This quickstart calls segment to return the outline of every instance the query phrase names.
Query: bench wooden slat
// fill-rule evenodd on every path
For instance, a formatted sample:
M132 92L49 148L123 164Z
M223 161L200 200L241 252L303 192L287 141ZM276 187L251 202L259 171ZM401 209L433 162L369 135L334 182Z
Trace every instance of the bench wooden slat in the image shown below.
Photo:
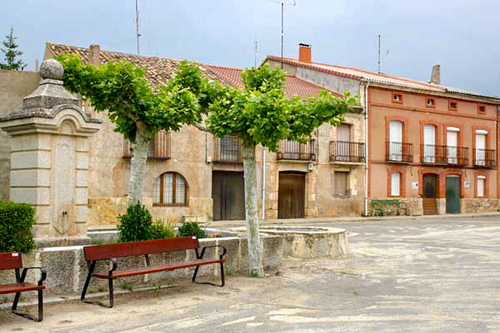
M22 268L22 255L19 253L0 253L0 270Z
M28 283L15 283L13 284L6 284L0 285L0 294L4 294L22 292L29 291L42 290L46 288L44 286L40 286Z
M112 244L88 246L84 247L85 258L87 261L102 260L113 258L136 256L167 252L180 251L199 248L199 243L197 237L182 237L178 238L173 238L165 242L165 240L156 240L133 242L128 242Z
M114 279L131 276L140 275L159 272L198 266L211 264L222 263L226 260L215 259L213 260L197 260L164 264L156 266L136 268L114 271L112 276L110 277L106 271L98 272L93 274L94 277L103 278L110 278Z

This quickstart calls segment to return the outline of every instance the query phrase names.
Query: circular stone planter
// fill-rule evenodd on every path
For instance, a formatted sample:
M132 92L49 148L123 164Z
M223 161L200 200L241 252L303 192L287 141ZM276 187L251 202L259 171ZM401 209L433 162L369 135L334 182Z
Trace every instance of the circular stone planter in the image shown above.
M347 255L349 251L348 245L347 232L345 229L321 227L297 226L281 226L268 225L260 227L260 233L270 235L280 235L283 239L283 257L306 258L332 258ZM236 228L232 230L242 231L243 228Z

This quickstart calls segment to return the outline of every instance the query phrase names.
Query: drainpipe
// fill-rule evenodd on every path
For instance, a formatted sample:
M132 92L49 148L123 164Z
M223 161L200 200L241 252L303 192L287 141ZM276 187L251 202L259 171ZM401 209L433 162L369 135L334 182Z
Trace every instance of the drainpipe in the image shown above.
M266 177L265 179L266 173L266 154L267 150L266 147L263 147L262 158L262 164L263 162L262 171L262 220L265 220L265 196L266 190L265 192L266 186Z
M368 156L369 137L368 133L369 129L368 123L369 109L368 94L368 90L370 83L367 79L365 87L365 169L364 204L364 216L368 216L368 177L369 167L368 160L369 154Z

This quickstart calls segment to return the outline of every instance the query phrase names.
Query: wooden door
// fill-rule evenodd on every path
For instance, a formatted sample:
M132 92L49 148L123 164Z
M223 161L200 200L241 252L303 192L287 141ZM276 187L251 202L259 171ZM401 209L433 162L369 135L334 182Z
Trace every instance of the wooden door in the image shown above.
M244 180L242 172L237 172L213 171L212 187L213 209L213 220L245 220L244 190Z
M483 166L486 165L486 134L476 133L475 160L475 165L479 165Z
M458 142L458 133L456 130L452 130L448 129L447 134L447 151L448 163L451 164L457 164L458 162L458 148L457 150Z
M350 161L350 126L348 125L341 125L337 127L337 144L336 142L337 148L336 146L337 152L337 160L342 161Z
M460 213L460 184L461 180L460 176L456 175L446 176L446 213L451 213L453 214Z
M301 218L305 217L305 173L297 172L280 172L279 175L278 208L278 218L282 219L287 218Z
M438 213L437 208L438 180L438 176L434 174L427 174L423 176L423 207L424 215L434 215Z
M423 161L426 163L435 163L436 160L435 155L436 149L435 145L436 131L436 127L433 125L424 125L424 136Z

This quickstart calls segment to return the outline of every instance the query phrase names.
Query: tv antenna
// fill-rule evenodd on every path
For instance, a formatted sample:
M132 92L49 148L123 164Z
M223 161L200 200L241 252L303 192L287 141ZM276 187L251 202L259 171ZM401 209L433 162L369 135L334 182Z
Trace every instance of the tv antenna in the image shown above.
M297 5L297 1L295 0L292 2L286 2L282 1L280 2L281 4L281 51L280 55L281 57L280 68L283 69L284 46L284 9L285 5L290 5L295 6Z
M139 17L138 4L138 0L135 0L136 19L136 38L137 50L137 54L140 54L139 37L140 37L139 26Z
M381 36L379 33L378 38L378 72L380 75L381 71Z
M254 67L257 68L258 49L258 42L256 38L255 37L254 44Z

